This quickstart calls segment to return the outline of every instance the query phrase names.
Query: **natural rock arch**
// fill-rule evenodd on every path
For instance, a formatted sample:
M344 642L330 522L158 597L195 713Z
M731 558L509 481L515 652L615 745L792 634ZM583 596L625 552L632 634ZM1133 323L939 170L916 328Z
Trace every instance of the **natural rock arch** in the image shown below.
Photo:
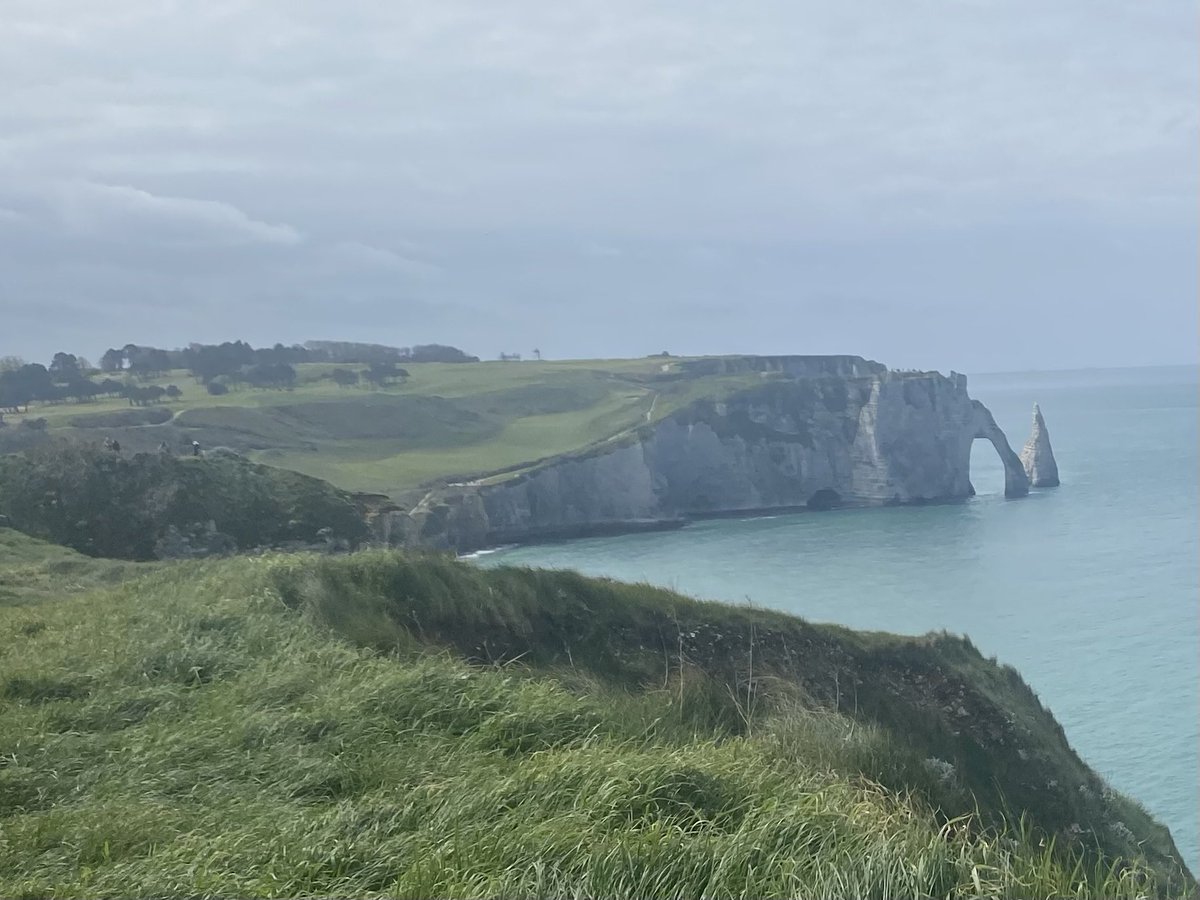
M985 439L991 442L1001 460L1005 473L1005 496L1010 498L1027 496L1029 492L1029 478L1019 457L1010 446L1005 435L995 421L991 413L983 404L976 400L972 400L974 415L972 440Z

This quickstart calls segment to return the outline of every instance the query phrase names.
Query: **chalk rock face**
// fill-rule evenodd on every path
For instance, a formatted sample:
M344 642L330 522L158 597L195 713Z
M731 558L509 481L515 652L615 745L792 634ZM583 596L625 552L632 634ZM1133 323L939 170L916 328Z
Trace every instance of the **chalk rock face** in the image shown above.
M698 517L792 509L934 502L972 497L969 467L972 441L983 438L993 444L1004 466L1007 497L1027 495L1030 483L1020 460L985 406L967 396L966 376L923 372L895 372L861 358L785 358L760 373L764 382L722 398L703 398L608 443L546 461L506 480L468 486L460 485L432 490L408 515L409 521L392 523L392 541L463 550L516 541L646 527Z
M1030 482L1033 487L1052 487L1060 484L1057 466L1051 446L1049 434L1039 407L1035 402L1033 412L1033 421L1032 432L1021 453L1020 460Z

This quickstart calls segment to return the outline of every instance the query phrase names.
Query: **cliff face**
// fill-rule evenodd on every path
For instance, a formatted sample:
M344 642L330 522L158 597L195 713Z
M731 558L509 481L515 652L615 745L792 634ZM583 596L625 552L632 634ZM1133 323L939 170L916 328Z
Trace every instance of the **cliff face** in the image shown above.
M985 406L967 396L965 376L888 372L875 364L833 357L845 375L796 376L774 367L769 380L722 400L700 400L603 446L549 462L499 483L447 488L432 492L401 522L391 521L392 541L467 549L496 543L682 520L691 517L789 508L924 502L965 498L973 494L969 473L971 444L977 437L992 441L1005 466L1007 496L1027 494L1029 482L1020 461Z

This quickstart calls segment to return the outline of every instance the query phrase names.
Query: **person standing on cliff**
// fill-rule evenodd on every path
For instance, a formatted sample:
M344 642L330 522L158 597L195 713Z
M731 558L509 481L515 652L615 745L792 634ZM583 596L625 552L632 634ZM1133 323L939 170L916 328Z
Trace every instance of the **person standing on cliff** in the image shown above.
M192 448L193 456L198 458L201 454L200 444L197 440L193 440L192 444Z

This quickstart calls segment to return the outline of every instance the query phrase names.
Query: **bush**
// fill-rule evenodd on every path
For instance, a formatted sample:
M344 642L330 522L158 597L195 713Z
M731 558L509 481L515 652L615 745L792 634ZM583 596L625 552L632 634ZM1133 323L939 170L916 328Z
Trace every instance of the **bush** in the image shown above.
M185 535L197 535L212 521L217 532L229 535L241 550L291 541L319 542L326 527L333 537L355 544L365 537L366 526L351 497L325 482L292 472L260 465L226 454L200 460L179 458L163 453L141 453L129 458L66 442L20 455L0 457L0 514L8 515L15 528L95 556L140 559L154 559L156 546L173 528Z
M207 383L206 388L208 393L213 396L220 396L228 394L228 388L224 383L214 381Z

